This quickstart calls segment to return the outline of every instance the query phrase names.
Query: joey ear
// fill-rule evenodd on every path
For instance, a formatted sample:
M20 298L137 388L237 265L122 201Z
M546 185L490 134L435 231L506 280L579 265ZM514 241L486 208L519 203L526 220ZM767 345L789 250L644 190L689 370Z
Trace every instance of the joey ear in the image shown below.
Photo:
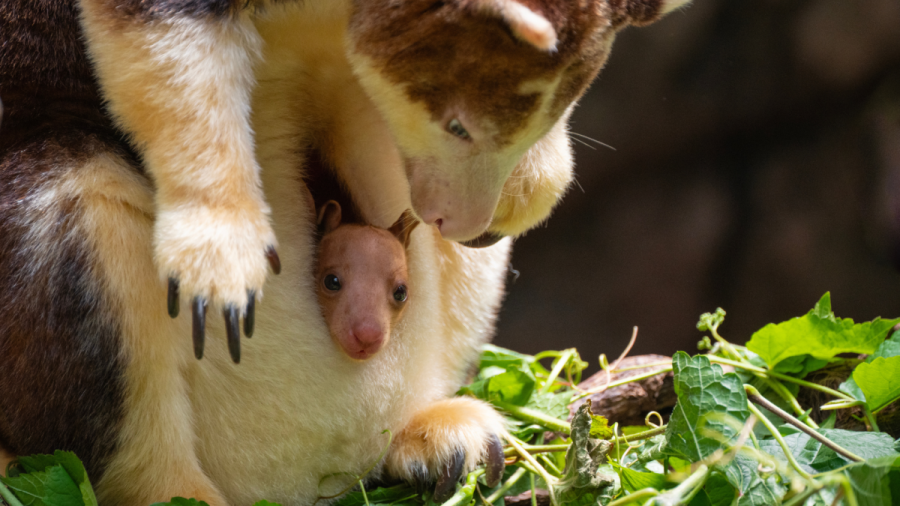
M515 36L541 50L551 52L555 51L557 42L557 33L548 19L515 0L480 0L475 3L481 11L499 17L508 24Z
M341 208L338 202L330 200L321 207L318 214L317 223L320 232L324 235L336 229L341 224Z
M410 235L413 230L419 223L419 222L413 215L411 210L407 209L401 215L398 219L388 230L390 232L404 245L404 248L408 247L410 239Z

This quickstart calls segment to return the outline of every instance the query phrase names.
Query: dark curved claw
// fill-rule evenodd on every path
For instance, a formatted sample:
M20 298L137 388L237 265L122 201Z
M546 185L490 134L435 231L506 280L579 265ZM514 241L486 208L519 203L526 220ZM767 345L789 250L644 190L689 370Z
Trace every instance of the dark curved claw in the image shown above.
M246 308L246 315L244 321L244 333L247 338L251 338L254 332L255 318L255 291L250 290L248 293L248 302Z
M486 466L485 481L486 485L492 488L498 485L503 475L505 468L505 458L502 444L498 436L495 434L491 436L486 449L487 451L485 462Z
M229 351L232 359L236 364L240 363L240 342L239 319L239 314L235 305L228 305L223 311L224 315L227 337Z
M169 316L172 318L176 318L178 316L180 308L179 303L179 281L171 276L168 281L167 307Z
M280 259L274 247L273 246L269 246L266 251L266 256L271 268L276 275L281 273L281 264Z
M192 300L192 332L195 356L198 360L202 358L204 350L205 336L205 315L207 303L204 298L197 296Z
M505 236L493 233L494 232L486 232L481 235L471 240L460 242L464 246L472 248L482 248L491 246L502 240Z
M457 485L461 478L465 461L465 453L461 450L457 450L446 465L437 481L433 499L434 502L439 504L447 501L455 493Z

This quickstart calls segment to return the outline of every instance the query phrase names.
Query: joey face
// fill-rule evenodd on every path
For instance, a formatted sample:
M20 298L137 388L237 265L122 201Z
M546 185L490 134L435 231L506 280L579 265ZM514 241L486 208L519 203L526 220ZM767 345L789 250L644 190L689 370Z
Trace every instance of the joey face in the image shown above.
M536 145L554 130L564 129L565 116L605 62L616 31L625 25L646 23L685 0L638 0L575 2L528 1L529 8L514 0L410 0L400 3L387 0L355 2L349 30L348 56L361 83L386 120L403 157L414 210L424 223L438 226L444 238L464 242L490 231L498 234L521 233L546 218L552 206L544 205L538 213L496 213L497 209L521 209L529 205L504 203L509 199L527 200L531 197L504 192L512 174L522 172L540 186L543 169L565 173L563 177L554 176L549 194L555 199L562 195L571 177L571 160L563 155L565 166L522 171L523 160L542 156ZM564 135L553 137L555 151L568 152L568 139Z
M335 342L347 356L354 360L365 360L372 357L388 343L392 328L401 319L409 298L408 276L404 246L388 231L369 226L343 225L324 236L319 247L319 263L316 271L317 293L326 323Z

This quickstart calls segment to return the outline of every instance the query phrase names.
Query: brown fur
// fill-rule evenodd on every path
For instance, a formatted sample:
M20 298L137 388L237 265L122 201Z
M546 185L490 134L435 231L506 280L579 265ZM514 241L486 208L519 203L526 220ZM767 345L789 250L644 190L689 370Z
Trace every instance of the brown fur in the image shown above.
M558 41L555 52L542 51L517 39L501 19L489 16L478 9L479 0L436 2L429 0L414 0L403 9L391 9L382 2L361 2L353 16L351 28L357 35L354 42L358 51L371 57L398 85L405 86L411 100L424 102L436 120L455 100L485 114L502 127L494 140L501 144L522 126L538 105L536 94L519 94L520 83L564 75L551 106L551 117L559 118L571 103L581 96L602 66L616 30L632 19L635 4L641 5L637 12L644 20L651 11L658 15L660 0L620 3L608 12L605 2L580 1L566 2L541 2L533 0L521 2L548 19L557 31Z
M36 138L0 159L0 286L8 287L0 292L0 306L5 314L0 323L0 386L4 409L0 411L0 446L14 454L51 453L56 449L70 450L79 454L91 476L101 476L108 460L116 448L115 436L122 416L123 378L126 357L121 356L117 322L96 271L93 252L80 225L81 207L79 201L68 199L47 203L43 197L55 187L66 173L74 169L78 159L91 151L110 147L90 136L70 132L70 141L81 139L81 151L74 152L51 139ZM46 250L52 243L52 254Z

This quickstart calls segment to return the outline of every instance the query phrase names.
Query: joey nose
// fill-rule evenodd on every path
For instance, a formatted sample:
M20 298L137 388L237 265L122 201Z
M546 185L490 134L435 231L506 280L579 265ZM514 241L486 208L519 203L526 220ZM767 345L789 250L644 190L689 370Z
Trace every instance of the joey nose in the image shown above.
M380 326L370 322L365 322L353 326L352 333L353 343L360 353L366 356L375 355L384 343L384 334Z

